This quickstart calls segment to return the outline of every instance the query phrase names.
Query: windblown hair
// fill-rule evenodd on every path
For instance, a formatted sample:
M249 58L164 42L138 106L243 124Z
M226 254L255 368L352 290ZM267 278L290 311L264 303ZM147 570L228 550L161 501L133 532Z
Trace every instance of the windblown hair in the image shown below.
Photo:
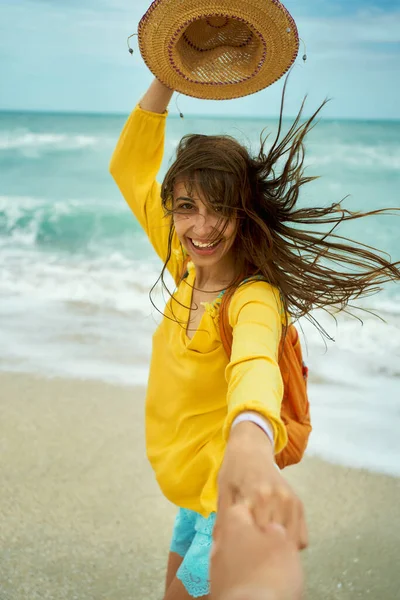
M221 219L232 218L237 219L237 233L233 247L237 268L237 278L230 283L231 294L244 279L253 276L260 276L278 289L285 309L295 320L310 313L312 309L334 306L340 310L346 310L351 301L376 293L388 280L400 280L399 262L392 262L389 256L374 248L341 236L336 229L344 222L382 213L393 213L396 209L384 209L367 212L352 212L343 208L341 203L320 207L303 207L298 203L301 187L317 178L305 175L304 163L305 153L304 141L325 101L308 120L302 122L304 103L288 132L282 136L283 120L284 88L277 135L270 148L266 150L267 136L260 135L261 148L258 156L252 157L248 150L231 136L186 135L180 142L175 161L167 173L162 185L162 202L167 215L174 212L172 201L175 183L182 180L200 190L208 203L221 213ZM174 232L173 219L171 218L169 252L161 277L162 281L171 253L171 243Z

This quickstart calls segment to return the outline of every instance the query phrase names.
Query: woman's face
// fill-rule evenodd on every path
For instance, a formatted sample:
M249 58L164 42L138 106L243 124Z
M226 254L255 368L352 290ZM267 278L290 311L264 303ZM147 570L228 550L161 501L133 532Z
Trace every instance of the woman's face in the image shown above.
M196 266L203 267L211 267L222 261L226 262L229 258L233 258L232 248L237 230L237 223L235 219L223 218L217 206L211 206L205 199L199 190L194 190L189 194L185 182L177 182L174 187L173 210L173 219L176 232L181 243Z

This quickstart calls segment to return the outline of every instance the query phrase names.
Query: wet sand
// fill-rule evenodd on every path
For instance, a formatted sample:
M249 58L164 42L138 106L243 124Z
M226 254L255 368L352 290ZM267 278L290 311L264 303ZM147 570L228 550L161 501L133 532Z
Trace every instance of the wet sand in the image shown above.
M56 379L42 379L20 374L0 374L0 600L131 600L135 599L158 600L162 598L164 572L175 509L159 493L145 455L143 429L144 388L123 388L102 383ZM287 470L287 476L305 502L310 529L311 548L303 555L308 584L307 599L318 600L368 598L376 600L395 600L400 597L400 571L398 564L400 541L400 479L334 466L309 457L300 466Z

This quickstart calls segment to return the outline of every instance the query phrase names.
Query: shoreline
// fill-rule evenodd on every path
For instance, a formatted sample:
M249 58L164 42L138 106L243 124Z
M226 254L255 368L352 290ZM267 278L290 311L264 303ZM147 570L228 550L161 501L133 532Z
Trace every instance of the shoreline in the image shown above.
M101 382L55 378L49 379L17 373L0 373L0 468L3 476L0 494L0 594L2 600L68 599L93 600L116 598L123 600L144 598L158 600L162 595L164 574L173 521L176 509L161 496L146 458L144 442L144 388L105 384ZM310 600L368 598L379 600L395 600L400 588L400 574L397 566L400 531L400 515L397 507L400 489L400 479L331 464L308 456L300 465L287 470L287 476L305 504L310 530L310 548L303 554Z

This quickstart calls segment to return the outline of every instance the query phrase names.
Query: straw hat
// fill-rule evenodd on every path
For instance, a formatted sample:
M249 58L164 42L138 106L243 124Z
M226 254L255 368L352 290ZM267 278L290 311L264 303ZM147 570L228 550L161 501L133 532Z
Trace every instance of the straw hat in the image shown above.
M236 98L254 93L272 84L285 74L298 56L299 40L296 24L286 8L277 0L155 0L139 23L138 33L140 50L146 64L156 77L168 87L189 96L219 100Z

